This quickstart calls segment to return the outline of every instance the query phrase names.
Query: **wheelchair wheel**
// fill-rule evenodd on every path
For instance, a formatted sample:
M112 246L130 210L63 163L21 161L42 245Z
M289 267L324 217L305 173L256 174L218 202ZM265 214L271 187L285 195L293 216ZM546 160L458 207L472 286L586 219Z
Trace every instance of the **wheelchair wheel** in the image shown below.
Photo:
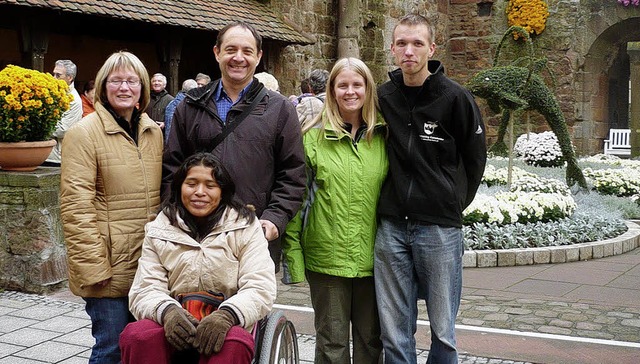
M263 336L260 341L259 357L256 364L299 364L299 358L297 338L294 325L285 317L283 311L276 310L269 315L264 329Z

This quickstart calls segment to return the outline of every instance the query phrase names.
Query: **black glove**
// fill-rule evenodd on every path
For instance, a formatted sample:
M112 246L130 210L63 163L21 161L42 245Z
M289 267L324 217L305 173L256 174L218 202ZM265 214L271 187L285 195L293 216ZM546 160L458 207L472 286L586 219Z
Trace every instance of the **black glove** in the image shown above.
M164 310L162 317L166 340L176 349L180 351L186 350L192 348L196 332L196 326L198 325L198 321L188 312L181 307L173 304L171 304Z
M237 319L231 312L225 309L219 309L202 319L198 325L195 340L193 345L202 355L209 356L220 351L221 350L226 336L231 327L237 324Z

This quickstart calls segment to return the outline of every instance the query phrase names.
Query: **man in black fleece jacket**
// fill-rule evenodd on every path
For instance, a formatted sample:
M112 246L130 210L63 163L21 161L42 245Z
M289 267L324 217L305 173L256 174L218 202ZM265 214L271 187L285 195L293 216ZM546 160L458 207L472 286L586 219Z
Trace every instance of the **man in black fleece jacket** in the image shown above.
M480 183L486 161L485 128L477 105L469 92L445 76L443 67L439 61L429 61L435 50L433 25L424 17L415 14L404 16L394 28L391 49L398 69L390 73L390 80L379 87L378 94L381 111L389 127L388 151L389 159L389 172L381 193L378 210L380 222L376 239L374 273L386 363L416 363L415 339L418 298L425 298L432 332L428 363L458 363L455 333L455 320L460 302L462 282L462 258L464 251L462 227L462 212L472 201Z

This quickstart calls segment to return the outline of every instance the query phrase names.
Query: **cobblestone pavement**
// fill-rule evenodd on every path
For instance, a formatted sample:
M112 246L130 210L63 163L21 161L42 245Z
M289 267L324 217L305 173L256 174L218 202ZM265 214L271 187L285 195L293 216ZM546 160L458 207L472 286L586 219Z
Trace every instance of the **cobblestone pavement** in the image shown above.
M308 285L305 283L286 285L280 283L278 289L278 295L276 303L283 305L306 307L312 307L310 302ZM467 354L459 354L459 363L464 364L531 364L531 363L519 361L514 361L505 359L481 357ZM298 341L301 348L306 347L312 351L315 344L315 336L309 335L301 334ZM417 349L418 359L418 363L425 363L428 356L428 350ZM423 308L419 318L424 319L428 318ZM313 357L313 353L301 356L304 357Z
M615 355L620 354L625 358L613 362L640 363L636 358L640 357L640 248L622 255L584 262L577 262L533 267L465 268L462 300L456 324L469 327L505 330L510 332L531 334L537 337L547 335L555 339L554 335L559 335L571 342L565 355L579 355L592 349L582 340L592 340L603 345ZM311 307L306 283L291 285L279 285L278 303L298 306ZM460 356L461 363L517 363L510 360L472 356L474 349ZM479 351L474 354L501 356L501 343L495 342L495 350ZM428 320L424 303L419 301L419 320ZM537 362L555 363L553 353ZM423 326L417 330L428 336ZM628 347L619 352L616 345ZM426 360L427 350L419 357ZM587 362L599 362L593 356ZM574 359L572 363L582 363L581 359ZM423 339L421 349L427 349ZM552 347L562 346L556 342Z
M87 363L93 343L90 330L90 321L84 310L84 304L38 295L9 291L0 292L0 364L35 364L50 363L73 364ZM300 356L300 364L313 363L314 354L315 336L307 334L298 334L298 341ZM499 359L478 357L469 355L460 355L460 364L499 364L526 363ZM426 362L428 351L424 350L417 350L419 362Z
M580 262L534 267L490 268L464 268L463 295L457 323L467 328L461 330L469 349L460 354L460 364L560 363L637 363L640 354L640 248L624 255L587 262ZM0 364L26 364L49 363L78 364L87 362L93 341L90 331L90 321L84 310L83 301L65 290L46 296L8 291L0 292ZM315 340L308 284L285 285L279 283L277 302L297 326L301 363L313 363ZM564 341L552 343L544 357L537 355L542 351L532 339L515 339L522 345L510 351L504 351L506 337L494 338L478 332L477 327L515 331L519 333L549 334L573 338L586 338L608 342L593 345L582 342L563 345ZM418 330L418 362L425 363L428 353L428 328L421 326ZM419 303L419 320L428 320L423 303ZM515 358L530 360L526 362L505 359Z
M632 342L640 342L640 307L616 307L579 303L548 301L537 299L517 299L468 295L463 298L457 322L466 325L571 336Z
M636 300L634 305L585 303L554 296L539 295L539 298L530 298L531 294L516 295L510 292L507 296L499 296L502 292L492 292L496 295L467 293L463 292L457 323L464 325L579 337L640 343L640 295L636 294L629 297ZM279 285L278 303L311 307L306 283L291 285ZM630 281L635 282L635 293L640 289L640 270L637 270L636 275L632 275ZM424 303L419 302L419 319L428 320ZM640 257L640 248L628 254ZM577 271L581 265L580 262L573 263ZM505 272L513 268L496 268ZM466 291L477 292L477 290L464 288ZM479 272L486 268L472 268Z
M457 320L457 324L491 328L562 335L620 341L640 342L640 307L621 307L554 301L539 299L499 297L493 297L470 295L463 295ZM306 284L280 285L277 303L284 304L311 307ZM419 320L429 320L423 303L419 303Z

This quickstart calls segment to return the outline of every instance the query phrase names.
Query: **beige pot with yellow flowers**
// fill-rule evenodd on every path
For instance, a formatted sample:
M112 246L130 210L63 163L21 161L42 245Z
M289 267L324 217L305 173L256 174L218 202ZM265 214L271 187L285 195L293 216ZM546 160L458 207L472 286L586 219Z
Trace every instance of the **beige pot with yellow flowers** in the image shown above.
M12 65L9 65L0 72L0 169L12 171L29 171L34 170L43 163L56 143L51 137L57 123L68 108L72 97L68 93L68 86L64 81L56 79L49 74Z

